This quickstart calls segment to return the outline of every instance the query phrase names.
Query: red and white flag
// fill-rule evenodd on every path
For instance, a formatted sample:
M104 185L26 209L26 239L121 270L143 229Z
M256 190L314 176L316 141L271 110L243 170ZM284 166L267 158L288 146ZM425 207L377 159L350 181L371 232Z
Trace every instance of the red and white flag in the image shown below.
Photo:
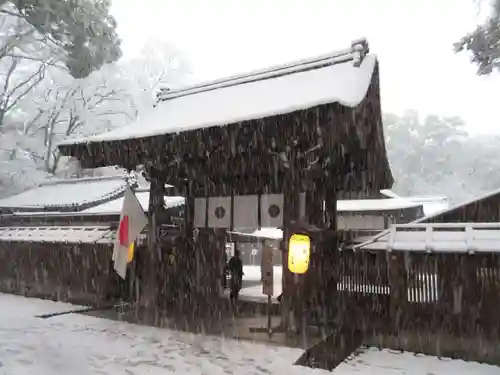
M129 249L146 225L147 225L148 221L140 203L131 188L127 185L125 190L125 194L121 214L114 245L113 256L114 268L118 275L124 279L125 279L127 266L129 255Z

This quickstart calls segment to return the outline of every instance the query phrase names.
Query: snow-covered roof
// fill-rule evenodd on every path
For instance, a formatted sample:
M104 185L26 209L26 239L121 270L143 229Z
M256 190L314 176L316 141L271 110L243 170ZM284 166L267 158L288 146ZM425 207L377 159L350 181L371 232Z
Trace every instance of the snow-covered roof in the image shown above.
M65 227L49 226L45 227L42 226L38 227L0 227L0 241L7 242L27 242L50 243L112 243L114 236L114 230L108 226L77 226Z
M478 202L483 201L496 196L500 195L500 189L496 189L483 195L455 205L451 207L447 204L447 208L432 213L415 221L415 223L426 222L437 217L441 215L450 213L454 211Z
M46 182L37 187L13 196L5 198L0 200L0 208L30 210L42 210L55 211L61 208L73 208L77 210L82 206L89 204L97 204L108 199L112 199L123 193L127 182L123 177L101 177L99 178L92 178L59 180Z
M59 145L140 138L216 126L222 126L234 123L288 113L330 103L339 103L344 106L355 107L363 100L368 90L377 61L376 55L363 56L367 50L363 42L357 42L349 49L318 57L247 74L198 85L166 93L157 107L138 119L135 123L101 134L82 139L66 140Z
M388 189L383 189L379 192L384 196L388 198L397 198L399 197L398 194L394 193L392 190Z
M403 199L412 202L417 203L422 205L424 214L427 217L438 213L447 210L449 207L449 202L447 196L400 196L388 189L385 189L380 191L381 194L386 197L391 199Z
M446 210L449 208L449 199L445 196L410 196L406 197L399 197L403 199L419 204L423 205L423 211L425 216L433 215Z
M99 205L81 211L82 213L105 214L119 214L122 208L124 197L120 197L118 198ZM165 208L170 208L182 205L184 204L184 197L176 196L165 196ZM149 191L144 191L140 192L136 192L135 194L139 201L144 211L147 212L149 207Z
M228 233L233 235L245 237L250 237L258 239L262 239L281 240L283 237L283 232L281 229L269 227L263 227L263 228L256 230L252 232L243 232L238 230L229 232Z
M446 196L442 195L436 195L414 196L401 196L389 189L383 189L379 191L382 195L388 198L399 198L406 199L414 201L425 202L447 201L448 199Z
M464 253L487 252L500 252L500 223L428 223L424 224L420 223L410 223L393 225L388 229L358 245L353 247L357 249L364 250L407 251L409 252Z
M348 200L337 200L337 211L340 212L368 211L399 210L402 209L422 206L422 204L417 202L412 202L406 199L394 198L388 199L370 199Z
M401 198L417 202L425 203L426 202L448 202L448 198L445 196L408 196L406 197L399 197Z

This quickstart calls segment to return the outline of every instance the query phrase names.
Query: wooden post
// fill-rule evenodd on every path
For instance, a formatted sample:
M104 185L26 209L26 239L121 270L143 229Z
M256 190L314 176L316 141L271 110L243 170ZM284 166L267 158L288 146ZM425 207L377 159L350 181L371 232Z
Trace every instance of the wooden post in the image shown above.
M182 286L183 290L181 294L183 298L181 302L180 310L185 313L192 308L192 295L193 291L191 286L194 285L195 279L195 249L193 240L194 220L194 205L195 200L193 188L193 182L190 180L185 182L183 189L183 194L185 198L183 236L184 247L181 255L180 267L183 273L183 277Z
M284 200L283 215L284 253L283 251L283 295L282 302L284 318L282 322L286 333L290 331L290 314L293 314L296 325L300 325L300 304L298 303L300 296L298 292L298 279L288 269L288 241L292 234L292 223L300 221L300 186L294 164L293 157L290 163L290 168L287 172L283 189Z
M322 251L320 274L322 296L323 312L323 324L327 327L329 323L336 317L336 313L338 309L337 288L337 284L339 277L338 273L340 268L338 263L341 259L338 249L338 234L332 237L328 234L327 239L324 243ZM331 234L337 232L337 194L334 186L327 186L324 191L325 207L324 219L328 221L328 229Z
M390 320L393 324L392 329L392 334L398 334L400 329L404 328L406 316L402 316L402 312L407 311L408 301L407 273L405 267L405 263L404 259L405 253L395 252L390 252L386 254L389 265L390 304Z
M268 338L271 339L273 331L272 330L272 318L271 314L272 300L272 296L268 294L267 299L266 311L267 319L267 324Z
M212 318L218 316L219 305L218 282L219 278L218 269L219 260L216 253L225 247L225 230L221 229L206 228L199 230L198 240L196 244L195 254L196 264L196 291L197 305L201 318Z
M272 326L271 310L272 304L272 296L274 293L274 286L273 282L274 280L273 257L273 249L270 244L265 240L262 248L261 259L261 272L262 288L263 294L267 294L267 304L266 308L267 324L267 331L270 340L273 333Z
M142 261L142 272L140 272L143 278L142 287L139 292L141 295L141 306L147 310L155 313L153 324L156 324L158 320L158 301L159 275L158 271L160 258L159 254L161 250L158 243L160 223L159 219L162 215L164 207L164 195L165 183L157 171L151 169L148 171L150 179L150 192L148 212L148 233L147 237L148 243L147 250L147 254L139 254Z

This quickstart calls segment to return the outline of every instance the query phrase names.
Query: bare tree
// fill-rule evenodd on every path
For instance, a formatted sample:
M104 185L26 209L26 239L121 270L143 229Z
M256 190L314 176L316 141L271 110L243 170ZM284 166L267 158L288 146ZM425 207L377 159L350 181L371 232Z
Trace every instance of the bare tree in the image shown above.
M149 111L156 101L156 95L159 90L163 88L170 88L183 84L190 72L190 68L180 53L174 47L167 43L153 39L147 42L143 47L139 55L122 66L129 81L129 87L133 88L133 94L139 111Z
M12 16L2 16L0 19L0 127L3 125L6 115L11 111L16 109L22 99L38 85L44 79L47 67L59 67L64 70L64 67L57 64L59 60L60 56L47 42L42 35L38 34L34 28L23 19Z
M74 136L86 136L108 130L113 127L127 124L136 118L136 111L133 99L124 86L110 78L113 68L97 72L83 80L71 80L65 85L60 82L50 82L42 94L34 94L38 110L29 121L26 121L22 132L24 137L33 138L38 140L31 151L36 159L43 160L43 167L46 172L54 174L58 168L61 157L56 146L58 141Z
M6 114L16 106L23 98L27 94L38 84L44 79L46 65L44 63L40 63L37 69L21 79L17 80L13 80L13 76L20 62L18 58L14 58L10 61L10 65L5 75L3 83L0 101L0 126L2 125Z
M27 33L24 39L10 39L9 45L5 42L0 48L5 54L0 60L0 108L2 119L0 123L0 192L2 195L2 184L7 190L15 192L24 187L32 186L44 179L54 175L61 177L71 175L76 170L69 159L61 157L56 146L59 141L67 138L88 136L128 124L136 119L139 111L149 112L155 102L155 93L160 87L180 85L188 71L186 65L177 53L170 46L160 42L151 42L145 47L141 56L126 63L108 64L83 79L74 79L61 63L57 54L42 48L37 35ZM0 21L0 40L4 41L1 23L3 17ZM14 35L22 35L19 28ZM14 25L12 19L9 28ZM8 185L16 186L13 190Z

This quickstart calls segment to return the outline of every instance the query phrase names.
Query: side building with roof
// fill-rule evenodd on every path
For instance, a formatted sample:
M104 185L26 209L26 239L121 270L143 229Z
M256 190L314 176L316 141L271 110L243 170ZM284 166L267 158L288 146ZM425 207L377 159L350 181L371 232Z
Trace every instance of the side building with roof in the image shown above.
M12 196L0 199L0 214L19 212L77 212L115 199L123 195L126 184L128 183L126 177L120 176L110 176L108 177L86 178L78 179L56 180L45 182L34 188Z
M123 288L111 267L111 254L124 197L125 187L130 181L124 177L100 177L54 181L45 183L33 189L0 200L0 283L0 292L71 301L83 304L100 304L123 296ZM182 217L184 198L176 196L165 197L165 223L174 229L166 235L176 235L175 224ZM149 210L149 189L134 188L135 193L145 212ZM144 234L137 245L144 242Z
M371 238L365 238L366 242L356 247L360 249L373 250L390 250L394 245L400 246L402 250L412 251L418 248L428 248L427 252L444 245L451 252L451 247L456 246L466 252L474 248L473 241L475 232L481 238L485 235L493 238L498 230L497 227L500 222L500 189L499 189L445 209L437 210L431 214L420 217L403 225L398 225L385 230ZM467 236L465 232L469 228L477 228ZM489 246L493 246L494 242L488 242ZM496 244L490 251L497 249ZM500 241L497 250L500 251ZM396 236L400 241L395 241ZM400 242L405 237L404 243ZM468 238L469 244L465 243ZM500 239L500 232L497 233Z
M400 343L401 349L433 354L437 353L455 358L484 362L499 365L498 344L500 337L500 252L500 189L405 224L396 224L374 236L366 238L353 247L354 251L346 251L344 256L360 259L379 258L381 262L376 269L377 275L388 274L388 278L372 278L370 288L375 291L369 296L378 302L398 307L398 332L405 331L406 340ZM381 286L391 291L389 299L378 292Z

